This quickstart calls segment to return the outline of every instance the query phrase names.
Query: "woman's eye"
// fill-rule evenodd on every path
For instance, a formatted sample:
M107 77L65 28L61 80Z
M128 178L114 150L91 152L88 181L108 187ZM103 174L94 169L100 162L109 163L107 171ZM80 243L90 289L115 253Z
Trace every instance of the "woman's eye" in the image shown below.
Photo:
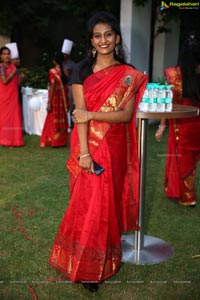
M112 33L108 33L107 32L106 37L111 37L112 35Z
M94 35L95 40L96 39L100 39L102 37L99 35Z

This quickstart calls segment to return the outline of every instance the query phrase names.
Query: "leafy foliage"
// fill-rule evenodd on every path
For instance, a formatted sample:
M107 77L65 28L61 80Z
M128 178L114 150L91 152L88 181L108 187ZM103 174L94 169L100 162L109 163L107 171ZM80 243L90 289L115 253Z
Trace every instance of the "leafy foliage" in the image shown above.
M25 75L25 79L23 83L23 86L31 87L33 88L46 89L47 87L48 78L47 77L47 73L46 69L42 66L41 67L37 66L30 68L22 68L21 70Z
M1 3L0 18L0 33L10 35L16 25L23 28L23 34L27 34L31 32L35 34L39 35L44 38L48 29L49 19L69 14L73 15L80 18L80 20L84 21L92 11L99 10L107 10L112 12L118 15L119 9L119 5L120 1L112 0L105 1L101 0L97 1L93 0L77 1L79 0L43 0L39 1L31 0L27 1L21 0L16 1L14 0L8 0ZM32 29L33 23L34 27Z

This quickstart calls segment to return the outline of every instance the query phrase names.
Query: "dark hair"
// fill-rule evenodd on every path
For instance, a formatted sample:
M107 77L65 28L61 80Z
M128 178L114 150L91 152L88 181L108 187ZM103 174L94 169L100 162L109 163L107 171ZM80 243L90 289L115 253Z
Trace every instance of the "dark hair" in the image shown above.
M10 49L8 47L4 46L1 48L0 49L0 54L1 56L4 50L8 50L9 52L10 53L11 53Z
M180 54L180 66L182 75L182 79L183 97L186 98L190 98L194 104L200 103L200 74L197 74L196 71L197 66L200 65L200 34L198 33L190 33L187 37L183 43Z
M54 52L53 56L52 54L52 59L60 66L61 74L61 79L63 84L67 84L67 80L68 80L66 75L64 74L63 67L64 54L60 52Z
M116 34L120 36L120 41L118 45L119 54L114 53L114 56L116 60L122 63L126 63L125 60L125 56L124 52L121 32L119 23L115 16L105 11L100 11L96 13L89 19L88 24L88 35L87 56L79 65L79 69L78 73L80 78L83 80L91 73L91 69L95 62L96 58L92 56L92 51L93 47L91 43L91 39L93 36L93 30L96 24L101 23L108 24Z
M88 22L88 54L90 58L91 58L94 63L95 59L95 58L92 57L92 51L93 47L91 43L91 39L93 36L93 30L96 24L101 23L108 24L117 35L119 35L120 39L120 41L118 45L118 55L115 54L117 53L114 53L115 59L121 62L121 63L125 63L125 56L122 44L123 44L122 39L121 31L120 29L120 25L116 17L110 13L109 13L105 11L99 11L90 18Z

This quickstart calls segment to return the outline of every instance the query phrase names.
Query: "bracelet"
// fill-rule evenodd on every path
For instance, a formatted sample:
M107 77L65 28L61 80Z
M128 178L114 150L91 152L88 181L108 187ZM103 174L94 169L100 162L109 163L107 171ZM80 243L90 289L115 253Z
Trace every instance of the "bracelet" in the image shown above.
M166 125L159 125L158 128L162 128L163 129L167 127Z
M90 156L90 153L86 153L88 154L80 155L78 158L78 160L85 157Z

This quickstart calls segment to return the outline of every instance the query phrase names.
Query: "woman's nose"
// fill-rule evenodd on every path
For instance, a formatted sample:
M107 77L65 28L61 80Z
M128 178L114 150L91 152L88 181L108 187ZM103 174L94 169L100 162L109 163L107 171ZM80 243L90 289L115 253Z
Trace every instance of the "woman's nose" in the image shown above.
M106 36L102 35L101 38L101 42L105 42L106 40Z

